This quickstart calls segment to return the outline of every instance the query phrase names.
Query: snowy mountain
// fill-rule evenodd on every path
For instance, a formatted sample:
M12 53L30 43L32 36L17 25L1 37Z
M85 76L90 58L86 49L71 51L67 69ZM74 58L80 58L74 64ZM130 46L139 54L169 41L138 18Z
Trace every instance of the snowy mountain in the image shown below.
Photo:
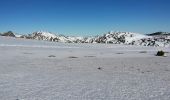
M88 42L86 40L83 40L87 42L84 43L104 43L119 44L134 45L150 46L155 46L170 47L170 35L167 36L166 34L166 36L158 35L156 37L154 36L150 36L142 34L135 33L129 32L107 32L109 33L102 35L104 36L97 36L93 38L87 38L89 39Z
M134 41L139 40L144 38L148 38L148 36L136 33L126 32L110 32L106 34L105 34L102 36L98 36L94 38L93 37L93 42L91 43L95 42L93 43L107 43L122 44L130 44Z
M59 36L56 35L52 33L48 32L38 31L39 32L35 32L31 34L21 36L21 38L31 39L40 40L52 41L59 42L60 38L59 40ZM61 38L62 41L64 39L62 38Z
M90 37L73 37L61 35L51 33L51 32L38 31L31 34L25 35L19 36L21 35L15 35L10 32L10 34L7 34L6 32L6 36L13 36L23 38L30 39L41 40L57 42L70 43L104 43L108 44L108 43L113 44L117 44L134 45L151 46L163 46L170 47L170 37L169 33L157 33L157 32L153 34L147 35L137 33L129 32L112 32L112 31L100 36Z
M29 35L32 39L39 40L53 41L59 42L57 41L59 41L59 37L52 33L48 32L38 31L39 32L35 32Z
M32 39L39 40L43 40L57 42L74 43L77 43L79 40L80 44L82 41L80 41L84 39L81 37L70 37L62 35L57 35L49 32L37 31L39 32L35 32L31 34L27 35L20 36L22 37L20 38Z

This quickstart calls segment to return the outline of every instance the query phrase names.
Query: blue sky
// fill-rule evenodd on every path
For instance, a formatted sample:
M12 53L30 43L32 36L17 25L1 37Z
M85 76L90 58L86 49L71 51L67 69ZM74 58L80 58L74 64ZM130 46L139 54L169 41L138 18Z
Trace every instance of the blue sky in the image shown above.
M25 34L40 30L48 31L61 34L68 35L74 35L78 36L81 35L85 36L101 34L105 33L111 30L116 31L125 31L136 32L145 34L157 31L166 31L170 32L170 0L0 0L0 32L4 32L10 30L18 33Z

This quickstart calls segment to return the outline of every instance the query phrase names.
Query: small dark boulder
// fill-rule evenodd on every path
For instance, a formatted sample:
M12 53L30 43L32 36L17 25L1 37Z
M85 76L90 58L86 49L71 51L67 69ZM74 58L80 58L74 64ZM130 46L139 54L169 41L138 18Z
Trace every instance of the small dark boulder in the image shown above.
M69 57L67 58L77 58L79 57L71 56Z
M100 67L96 68L99 70L102 70L102 68Z
M156 55L157 56L164 56L165 54L165 52L163 51L158 51Z
M54 55L50 55L47 57L57 57Z

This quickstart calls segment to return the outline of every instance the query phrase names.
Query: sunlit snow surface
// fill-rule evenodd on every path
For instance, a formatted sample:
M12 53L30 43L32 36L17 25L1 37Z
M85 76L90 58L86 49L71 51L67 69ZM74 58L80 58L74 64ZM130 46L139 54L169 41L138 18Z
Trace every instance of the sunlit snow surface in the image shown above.
M22 39L18 39L6 37L0 37L0 100L170 100L170 54L166 52L166 57L160 57L154 56L158 50L163 50L170 53L170 48L152 47L133 46L125 45L103 44L71 44L50 42L29 40ZM102 68L99 70L98 68Z

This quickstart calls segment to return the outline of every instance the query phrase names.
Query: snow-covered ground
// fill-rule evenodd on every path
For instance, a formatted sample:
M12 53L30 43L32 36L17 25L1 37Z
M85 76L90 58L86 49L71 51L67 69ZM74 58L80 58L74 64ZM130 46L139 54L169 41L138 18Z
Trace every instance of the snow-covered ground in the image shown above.
M170 54L166 53L167 57L160 57L154 56L158 50L163 50L170 53L170 48L133 46L127 45L101 44L72 44L51 42L43 41L27 40L18 38L0 37L0 100L170 100ZM100 67L102 69L97 69Z

